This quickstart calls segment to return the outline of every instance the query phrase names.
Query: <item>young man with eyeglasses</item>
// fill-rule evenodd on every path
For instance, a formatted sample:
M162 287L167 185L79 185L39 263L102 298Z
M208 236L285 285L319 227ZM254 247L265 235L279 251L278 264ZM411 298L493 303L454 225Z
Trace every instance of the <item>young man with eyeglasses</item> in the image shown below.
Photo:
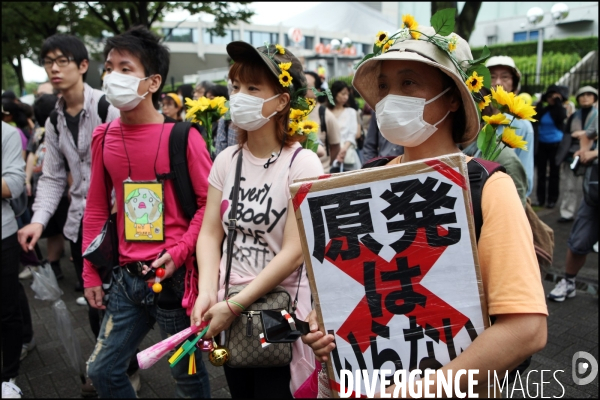
M518 95L521 87L520 82L521 78L521 74L514 61L511 57L505 56L495 56L489 58L486 63L486 67L490 70L492 89L501 86L506 91ZM527 120L516 118L506 113L507 118L514 121L511 122L511 127L516 129L518 135L523 136L523 140L527 141L527 151L520 149L514 149L514 151L523 165L527 176L527 198L531 193L533 188L534 172L534 146L535 148L533 125ZM502 133L503 127L500 127L498 133Z
M18 241L25 252L32 251L58 207L67 183L68 176L67 167L72 176L72 183L70 187L71 200L63 233L70 243L72 256L78 281L77 290L83 290L82 223L90 182L92 133L95 128L103 122L99 114L98 104L104 93L89 86L85 81L89 65L89 58L87 50L83 42L74 36L58 34L46 39L42 45L40 59L47 73L53 88L61 94L55 110L57 114L56 129L50 118L46 119L45 130L46 152L43 167L43 174L40 179L33 207L34 214L30 223L18 231ZM89 307L89 317L92 330L97 336L100 328L98 311ZM111 121L119 116L119 110L110 106L105 120ZM89 384L82 387L82 395L91 395L96 393ZM87 305L84 296L77 299L79 305ZM60 265L54 265L55 273L60 274Z

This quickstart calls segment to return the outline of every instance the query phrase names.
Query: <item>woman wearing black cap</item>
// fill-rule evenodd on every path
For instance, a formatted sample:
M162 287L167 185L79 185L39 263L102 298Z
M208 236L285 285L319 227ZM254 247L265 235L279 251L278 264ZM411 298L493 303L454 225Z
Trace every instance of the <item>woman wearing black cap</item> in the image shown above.
M537 151L536 155L537 179L537 202L533 205L542 206L545 204L547 208L554 208L559 195L559 167L555 162L556 154L563 136L564 124L566 117L566 110L563 104L564 98L559 87L551 84L536 108L538 121L535 125L537 136ZM546 191L546 181L548 178L548 188ZM549 165L549 178L546 172ZM547 105L543 106L546 101Z
M296 179L318 176L323 174L322 164L316 154L302 148L299 142L306 137L298 134L290 112L296 116L299 109L293 105L304 99L306 82L301 63L290 51L278 45L255 48L246 42L230 42L226 50L235 63L228 74L233 86L229 104L232 122L238 134L239 146L229 146L216 157L208 179L210 183L204 217L197 245L199 276L198 296L191 318L192 324L199 325L203 320L211 323L205 337L213 337L228 329L240 314L277 286L284 286L292 299L298 294L296 317L303 321L311 310L311 299L307 276L302 272L303 256L289 186ZM293 343L291 364L282 366L233 368L225 365L225 375L233 398L290 398L309 377L315 368L314 355L308 346L298 340ZM247 285L236 294L232 289L226 295L226 287L231 288L235 285ZM234 195L238 197L237 212L230 214ZM228 230L230 220L235 220L235 234ZM241 157L239 181L235 177L239 157ZM227 266L228 251L232 253L231 265ZM239 190L234 194L235 182L239 182ZM256 343L260 343L258 332L254 332ZM224 344L231 348L229 337ZM302 126L312 122L303 120ZM313 122L315 132L318 125Z

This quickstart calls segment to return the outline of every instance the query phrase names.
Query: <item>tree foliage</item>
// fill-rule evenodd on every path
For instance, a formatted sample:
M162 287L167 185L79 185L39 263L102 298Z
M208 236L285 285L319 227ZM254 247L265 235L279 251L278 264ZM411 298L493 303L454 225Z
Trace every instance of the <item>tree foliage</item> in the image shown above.
M103 30L115 35L122 33L134 26L141 25L151 28L153 23L161 21L166 13L177 10L186 10L192 15L203 13L212 14L215 18L215 26L209 30L218 35L224 35L227 26L240 20L247 22L254 13L246 7L251 2L144 2L140 1L124 2L5 2L2 6L2 62L8 64L13 70L18 79L20 91L25 87L21 64L22 58L31 58L36 61L44 39L57 33L66 33L75 35L88 43L97 42L102 36Z
M464 6L461 12L456 14L455 27L455 33L457 34L468 42L475 26L475 22L477 18L482 2L465 2ZM448 8L454 8L458 10L457 2L431 2L431 14L434 15L437 11Z
M165 13L177 10L186 10L192 15L203 13L212 14L215 18L215 27L209 30L218 35L224 35L227 26L240 20L249 23L249 18L255 13L246 7L252 2L151 2L133 1L131 2L76 2L79 6L86 10L89 16L101 22L107 30L114 34L119 34L134 26L141 25L150 28L154 22L160 21Z

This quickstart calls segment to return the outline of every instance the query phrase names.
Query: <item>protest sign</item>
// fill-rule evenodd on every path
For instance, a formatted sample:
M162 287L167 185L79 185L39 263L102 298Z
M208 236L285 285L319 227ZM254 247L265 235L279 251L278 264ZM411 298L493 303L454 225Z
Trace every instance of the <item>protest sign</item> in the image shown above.
M466 349L489 324L479 268L465 155L458 154L403 164L322 176L318 179L296 181L290 188L299 228L306 265L320 325L335 336L336 347L328 361L328 370L332 392L340 391L340 370L395 370L436 369L448 363ZM365 393L364 381L360 392Z

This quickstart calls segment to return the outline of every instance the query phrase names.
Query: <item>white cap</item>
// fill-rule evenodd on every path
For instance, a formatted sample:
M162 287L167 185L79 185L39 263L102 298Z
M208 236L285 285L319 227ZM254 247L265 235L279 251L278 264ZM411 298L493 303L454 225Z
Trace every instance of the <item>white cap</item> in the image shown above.
M509 67L513 72L513 83L516 88L515 93L518 93L520 90L520 86L521 74L514 61L511 57L507 56L493 56L487 60L485 65L488 69L495 66L502 66Z

